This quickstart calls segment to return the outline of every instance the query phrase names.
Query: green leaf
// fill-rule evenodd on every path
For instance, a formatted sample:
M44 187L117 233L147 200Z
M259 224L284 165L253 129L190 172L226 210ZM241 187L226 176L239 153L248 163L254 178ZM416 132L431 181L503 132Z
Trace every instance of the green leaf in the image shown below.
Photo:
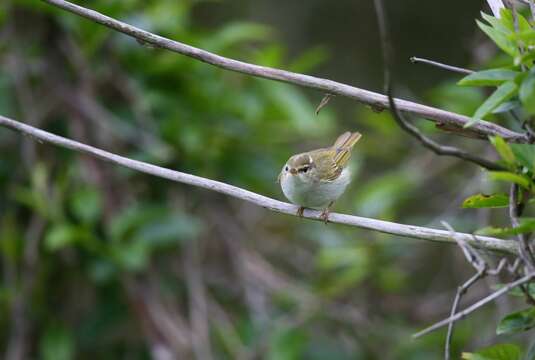
M518 286L513 288L508 292L508 296L509 295L517 297L525 297L525 295L521 288ZM530 295L535 296L535 285L534 283L530 283L529 285L528 283L527 290ZM497 290L502 288L506 285L502 284L497 284L491 287L495 290Z
M322 292L328 295L335 295L355 286L365 279L369 268L369 253L364 247L333 246L322 249L317 256L316 262L318 267L321 271L318 281L318 286Z
M89 234L84 230L80 227L69 224L59 224L61 225L56 225L49 230L46 235L44 240L44 244L47 249L51 251L55 251L75 243L79 240L87 238Z
M530 189L530 180L527 178L521 175L509 172L501 171L490 171L488 173L491 179L494 180L499 181L503 181L515 183L527 189Z
M150 248L148 244L144 242L137 241L124 244L114 244L111 248L111 254L113 259L118 266L124 270L134 272L143 270L148 265L150 258Z
M72 333L62 326L54 326L46 329L42 338L40 345L40 358L44 360L65 360L74 359L75 351L75 342Z
M516 235L524 233L531 232L535 230L535 218L520 218L519 221L519 226L514 228L510 227L496 228L498 227L487 227L477 230L476 234L480 235L493 236L505 236Z
M93 223L97 221L101 213L101 207L102 209L100 194L96 189L90 188L85 188L77 191L71 196L70 201L70 206L73 213L79 220L85 223Z
M464 200L461 208L498 208L507 207L509 203L509 198L507 194L503 193L498 193L491 195L479 194L473 195Z
M513 97L517 93L518 89L517 84L513 81L507 81L498 87L478 108L473 116L473 119L464 126L468 127L477 121L481 119L498 107L499 105Z
M517 65L523 64L529 66L531 66L532 63L535 58L535 50L534 52L532 48L531 50L528 50L524 53L517 56L514 61L514 65L519 66Z
M521 360L521 352L520 348L516 345L512 344L497 344L478 351L475 353L462 353L462 359L469 360Z
M465 86L496 86L500 85L505 82L510 80L514 80L519 73L515 71L507 69L490 69L476 72L469 75L465 77L458 82L458 85Z
M133 237L133 241L141 241L145 242L151 247L164 247L170 245L175 245L184 241L193 240L198 236L202 229L202 227L198 219L190 216L184 213L172 212L140 227L135 233Z
M505 34L511 34L514 30L514 26L510 23L503 17L501 18L497 18L491 15L481 12L481 14L482 18L488 22L494 29L501 32ZM508 9L503 9L506 10Z
M513 57L516 56L518 51L514 43L509 38L507 34L492 27L484 24L480 21L476 20L478 26L496 45L506 53Z
M230 47L246 42L266 40L271 35L271 29L266 26L254 23L246 22L234 22L224 26L216 32L203 43L203 47L213 52L222 52Z
M508 35L508 39L516 41L530 42L535 41L535 31L531 29L523 31L522 31Z
M322 46L318 46L306 51L297 58L290 64L288 66L288 70L295 72L305 73L313 70L322 64L326 62L329 57L328 51Z
M518 163L523 166L527 168L530 172L535 172L535 145L531 144L511 144L510 146L513 152Z
M526 331L534 327L535 327L535 307L530 307L530 308L520 311L512 313L504 317L499 323L496 331L497 335L508 334L512 334L521 332Z
M288 328L284 327L274 331L270 340L270 344L266 359L273 360L286 360L299 359L303 358L305 348L307 341L307 335L301 328Z
M508 112L510 111L521 107L521 105L520 101L516 100L511 100L506 102L505 102L500 105L495 109L491 112L494 114L498 114Z
M515 20L513 14L511 10L506 8L502 8L500 12L501 18L497 20L506 28L508 33L514 33L516 25L515 24ZM524 18L520 12L517 12L516 17L518 28L521 32L532 28L528 21Z
M535 74L532 72L522 83L520 87L519 93L519 97L522 103L525 110L529 113L533 115L535 114Z
M514 154L511 148L501 137L497 136L493 137L489 137L492 144L493 145L500 156L508 165L513 166L516 164L516 159Z

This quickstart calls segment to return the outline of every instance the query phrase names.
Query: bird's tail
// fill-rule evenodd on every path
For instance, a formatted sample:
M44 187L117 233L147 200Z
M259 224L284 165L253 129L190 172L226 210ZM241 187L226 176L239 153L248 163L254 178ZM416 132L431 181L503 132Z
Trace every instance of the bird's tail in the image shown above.
M333 146L333 148L342 150L347 150L351 151L351 150L355 144L359 141L362 136L359 132L351 132L347 131L338 137Z
M358 132L352 132L347 131L338 137L333 146L336 151L334 158L334 162L337 166L344 167L347 163L351 155L351 151L353 147L359 140L363 136Z

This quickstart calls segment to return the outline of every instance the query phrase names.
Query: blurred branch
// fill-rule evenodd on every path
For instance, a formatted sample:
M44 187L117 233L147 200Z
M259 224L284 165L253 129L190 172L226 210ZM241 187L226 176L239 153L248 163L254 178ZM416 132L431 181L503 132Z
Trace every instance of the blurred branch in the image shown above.
M464 283L458 287L452 306L451 310L450 317L455 315L458 309L459 304L462 296L466 293L471 286L484 277L484 270L480 270L470 278ZM451 345L451 341L453 334L453 328L454 322L449 322L445 343L445 360L449 360L451 355L451 351L450 349Z
M417 338L427 334L451 323L461 319L465 317L476 310L492 301L504 295L516 287L524 284L532 280L535 276L535 272L532 272L513 282L509 283L503 287L488 296L484 298L462 311L427 328L413 335L413 338Z
M426 59L413 56L413 57L410 58L410 61L415 64L419 64L420 63L436 67L453 72L454 72L467 75L472 74L474 71L467 69L454 66L445 64L431 60Z
M507 258L502 258L495 269L489 269L486 262L477 251L468 244L459 238L457 242L463 253L466 259L472 266L476 270L475 274L460 286L458 288L451 309L450 317L454 317L457 312L461 298L469 289L473 285L488 275L498 275L507 265ZM451 341L453 334L453 329L454 323L452 320L448 325L447 333L445 343L445 360L449 360L451 357ZM442 223L455 237L455 231L447 222L443 221ZM514 265L510 268L514 271Z
M378 23L383 55L384 86L387 94L392 114L395 120L401 128L414 137L424 146L438 155L455 157L466 161L474 163L490 170L506 170L503 166L467 152L452 146L447 146L441 145L421 133L417 127L407 121L404 117L398 110L398 106L393 97L393 89L391 75L392 62L391 49L391 44L388 33L386 15L381 0L374 0Z
M120 156L94 147L71 140L19 122L0 115L0 126L6 127L32 137L39 141L47 142L68 149L93 156L137 171L178 182L225 194L257 205L272 211L295 216L298 206L280 201L237 187L221 182L181 172L176 171ZM456 243L456 241L448 231L403 224L349 215L333 213L329 218L330 222L337 223L399 236L438 242ZM473 246L479 248L516 254L517 249L515 241L479 236L463 233L456 233L456 238L461 239ZM323 221L320 211L305 209L303 216L309 219Z
M529 6L532 19L532 21L534 21L535 23L535 1L533 0L527 0Z
M321 91L327 93L347 97L372 106L376 108L387 108L391 106L387 96L334 81L297 73L251 64L217 55L140 29L97 12L62 0L42 0L45 2L86 18L132 37L143 43L175 52L224 69L258 77L289 83ZM402 111L414 114L441 124L446 124L457 127L462 131L464 125L470 121L469 117L424 105L400 99L395 99L396 105ZM471 127L470 132L476 131L482 139L492 136L498 135L510 142L526 143L528 140L525 134L518 133L495 124L484 121L479 121Z
M519 203L519 189L517 184L512 184L510 189L509 200L509 215L511 222L513 228L520 226L519 217L521 216L525 206L525 203L530 199L524 199L529 195L525 195L520 204ZM535 271L535 262L534 257L529 244L529 234L523 233L518 235L518 253L524 264L529 270L531 272Z
M460 320L479 308L507 293L517 286L523 291L525 291L524 286L530 282L535 276L535 272L531 271L524 277L508 284L484 298L462 311L457 313L457 311L461 297L466 293L468 289L478 281L488 276L497 276L505 269L510 273L515 275L520 263L520 258L518 258L510 265L505 257L501 259L495 269L490 269L486 261L468 244L456 236L453 228L447 222L441 222L451 233L456 240L466 259L475 269L476 273L458 288L452 306L450 317L439 322L413 335L414 338L420 337L429 333L441 327L448 325L445 346L445 359L449 360L451 355L450 353L451 339L453 332L453 326L456 321Z
M487 0L487 2L493 14L496 18L500 18L500 13L501 9L505 8L505 7L502 0Z
M192 346L196 359L203 360L210 360L214 358L212 354L210 338L210 330L208 312L208 302L203 278L199 240L191 239L185 246L183 261L189 300L189 318L190 322Z

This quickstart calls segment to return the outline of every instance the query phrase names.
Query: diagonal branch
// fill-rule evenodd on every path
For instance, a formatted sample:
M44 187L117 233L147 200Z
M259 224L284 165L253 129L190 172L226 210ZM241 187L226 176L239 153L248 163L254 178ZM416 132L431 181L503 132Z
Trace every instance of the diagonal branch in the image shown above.
M519 279L515 281L510 283L496 291L467 308L462 311L427 328L413 335L413 338L417 338L427 334L451 323L461 319L490 302L504 295L510 291L514 288L522 285L530 281L535 278L535 272L532 272Z
M393 91L391 71L392 67L391 44L387 28L386 15L384 11L383 5L381 0L374 0L378 23L383 55L384 86L387 94L389 103L393 117L400 127L419 141L424 146L438 155L455 157L466 161L474 163L489 170L506 170L506 168L498 164L452 146L444 146L427 137L415 126L407 121L404 117L398 110L398 106L393 97Z
M513 228L519 227L520 225L519 216L521 216L525 205L525 202L530 199L522 199L522 203L519 204L519 188L517 184L512 184L510 189L509 200L509 216L511 220L511 224ZM518 250L519 256L527 267L530 272L535 271L535 260L529 244L529 234L523 233L518 234Z
M414 56L410 58L410 61L415 64L421 63L424 64L443 69L449 71L461 74L468 75L474 73L474 71L467 69L459 67L441 63L436 61L431 60Z
M458 287L452 306L450 314L450 318L451 317L455 316L459 306L461 298L469 289L474 284L485 276L485 269L482 268L475 274L464 283ZM448 325L447 333L445 343L445 359L448 360L451 358L451 341L453 334L453 329L454 323L452 320Z
M6 127L32 137L39 141L47 142L58 146L92 156L137 171L173 181L214 191L258 205L272 211L296 216L297 206L283 202L234 186L221 182L161 167L124 157L50 133L5 117L0 116L0 126ZM330 222L366 229L399 236L438 242L456 243L457 238L477 248L504 252L516 255L517 249L515 241L494 238L463 233L455 233L455 237L448 231L403 224L350 215L332 213L329 218ZM323 221L320 211L305 209L303 216L309 219Z
M95 11L79 6L63 0L41 0L47 3L83 17L132 37L143 43L178 53L218 67L248 75L289 83L317 90L326 93L347 97L372 106L376 108L389 108L390 104L387 96L334 81L297 73L251 64L217 55L143 30L112 18ZM424 105L400 99L395 99L396 105L401 110L431 120L442 126L447 125L456 128L462 133L464 125L470 121L469 117ZM499 136L510 142L526 143L528 139L525 135L486 121L479 121L468 130L472 133L476 132L481 139L486 139L490 136Z

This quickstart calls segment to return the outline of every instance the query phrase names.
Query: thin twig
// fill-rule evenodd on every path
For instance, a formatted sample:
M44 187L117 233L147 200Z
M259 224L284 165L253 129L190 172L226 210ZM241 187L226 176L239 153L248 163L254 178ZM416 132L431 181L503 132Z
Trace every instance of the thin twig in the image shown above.
M441 224L448 230L463 252L466 259L472 266L477 271L485 270L487 268L487 264L478 252L474 249L463 239L456 237L456 232L450 224L445 221L441 221Z
M103 160L151 175L217 192L249 202L275 212L296 216L298 206L283 202L237 187L221 182L161 167L124 157L44 131L8 118L0 116L0 125L30 136L40 141L47 142L68 149L93 156ZM343 214L331 213L329 219L333 223L337 223L399 236L432 241L454 243L456 242L448 231L410 225L401 224L368 218ZM475 247L515 254L516 250L516 242L514 241L461 233L456 233L456 238L460 238ZM303 216L309 219L323 221L320 211L305 209Z
M487 2L493 14L496 18L500 18L501 14L500 15L501 9L505 8L503 3L502 0L487 0Z
M449 71L467 75L474 73L474 71L472 70L445 64L431 60L426 59L413 56L413 57L410 58L410 61L415 64L421 63L443 69Z
M517 9L516 4L514 0L508 0L509 6L510 4L513 20L514 32L517 33L519 32L519 23ZM526 51L522 42L517 42L517 46L520 54L521 55ZM520 63L520 67L523 72L527 71L526 70L526 66L522 63Z
M450 317L454 317L457 312L459 305L461 297L467 292L470 287L485 276L485 272L483 268L475 274L457 289L456 295L453 302L451 310ZM453 321L448 324L448 328L445 343L445 359L448 360L450 359L451 353L450 346L451 348L451 341L453 333L454 322Z
M532 20L535 24L535 1L533 0L527 0L530 9Z
M425 147L429 149L438 155L449 156L456 157L463 160L474 163L489 170L506 170L503 166L472 154L452 146L444 146L427 137L419 131L417 127L408 122L398 110L398 107L393 97L393 89L391 75L391 70L392 66L391 45L387 28L386 15L381 0L374 0L376 10L383 55L384 87L388 97L391 111L395 120L401 128L417 139Z
M455 315L458 309L461 298L468 290L475 283L486 275L487 264L479 254L468 244L463 240L457 238L457 243L462 250L465 257L470 264L476 269L476 273L474 275L458 288L451 309L450 317ZM451 355L451 341L453 334L454 322L449 323L445 343L445 360L449 360ZM451 225L444 221L440 222L447 228L456 240L455 231ZM496 270L499 271L503 266L506 263L501 261Z
M509 216L511 220L512 227L515 228L520 225L519 221L519 217L522 213L524 205L524 203L519 205L518 200L518 184L512 184L510 189L509 200ZM524 263L528 268L530 272L535 271L535 262L533 254L529 246L528 239L527 235L522 233L518 235L518 251L519 255Z
M315 111L315 114L318 115L322 108L326 106L329 103L330 99L334 96L331 94L326 94L322 99L317 107Z
M535 272L532 272L519 279L506 285L488 296L484 298L462 311L457 313L457 314L441 321L413 335L413 338L417 338L427 334L451 323L461 319L465 317L483 306L507 293L517 286L524 284L532 280L535 276Z
M155 47L169 50L221 68L245 74L293 84L317 90L323 92L350 98L377 108L387 108L391 106L387 96L334 81L297 73L251 64L217 55L140 29L97 12L71 3L63 0L41 0L47 3L58 7L125 34ZM411 113L438 123L451 125L463 130L463 126L471 120L469 117L435 108L400 99L395 99L396 105L402 111ZM526 143L528 139L525 135L485 121L480 121L473 125L470 131L479 133L480 138L486 139L490 136L498 135L510 142Z
M209 331L208 301L203 276L201 262L200 246L199 241L191 240L185 246L183 261L189 300L189 314L190 326L192 334L192 349L197 359L209 360L213 359Z

